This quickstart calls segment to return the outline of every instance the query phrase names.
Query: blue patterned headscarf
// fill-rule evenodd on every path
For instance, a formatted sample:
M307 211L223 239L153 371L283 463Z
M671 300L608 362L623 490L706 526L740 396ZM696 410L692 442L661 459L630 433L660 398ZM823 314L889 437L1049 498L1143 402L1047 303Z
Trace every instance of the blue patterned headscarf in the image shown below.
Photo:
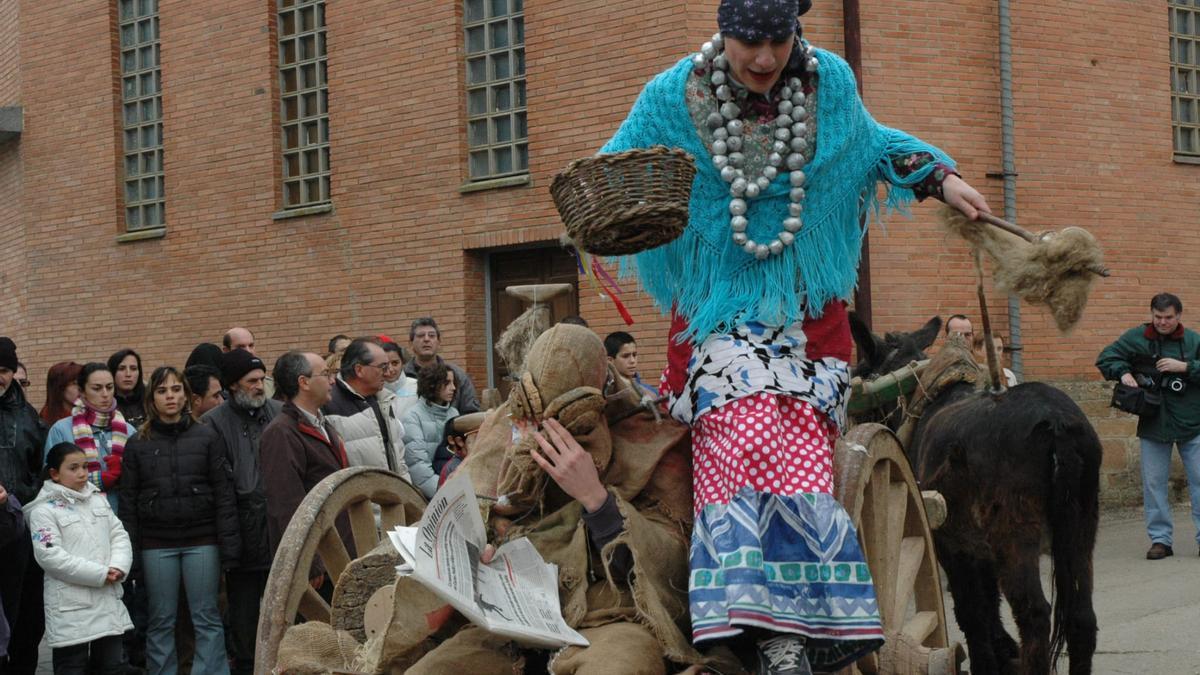
M783 39L793 33L799 34L800 28L798 17L808 11L811 6L811 0L721 0L718 10L718 26L722 34L734 37L745 42L754 43L766 40Z

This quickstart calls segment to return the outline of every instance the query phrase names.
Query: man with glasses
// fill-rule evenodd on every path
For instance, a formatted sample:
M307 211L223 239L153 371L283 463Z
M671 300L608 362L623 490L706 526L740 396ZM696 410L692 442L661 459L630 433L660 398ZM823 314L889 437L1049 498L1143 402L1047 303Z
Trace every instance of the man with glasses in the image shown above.
M384 387L385 377L391 367L388 356L376 338L365 337L353 340L344 351L340 369L333 384L329 402L323 405L322 410L344 441L350 466L372 466L387 469L409 480L409 473L404 458L403 427L392 411L391 399L395 395Z
M280 413L263 432L260 450L267 502L270 549L273 555L291 518L309 490L330 474L348 466L346 449L337 431L322 412L321 407L329 402L333 385L324 359L314 353L289 351L276 361L273 372L278 389L288 398Z

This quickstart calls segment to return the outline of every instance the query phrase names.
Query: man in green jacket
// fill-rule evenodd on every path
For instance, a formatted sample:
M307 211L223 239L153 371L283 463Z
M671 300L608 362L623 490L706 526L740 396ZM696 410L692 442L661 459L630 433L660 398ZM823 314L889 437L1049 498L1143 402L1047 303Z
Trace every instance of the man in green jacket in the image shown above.
M1173 555L1173 524L1168 492L1168 482L1172 447L1177 445L1186 471L1193 518L1200 544L1200 334L1184 328L1181 322L1183 308L1179 297L1169 293L1160 293L1151 300L1151 322L1131 329L1100 353L1096 364L1105 379L1119 381L1126 385L1154 387L1161 394L1162 403L1157 414L1140 416L1136 435L1140 438L1145 520L1151 544L1146 559L1157 560Z

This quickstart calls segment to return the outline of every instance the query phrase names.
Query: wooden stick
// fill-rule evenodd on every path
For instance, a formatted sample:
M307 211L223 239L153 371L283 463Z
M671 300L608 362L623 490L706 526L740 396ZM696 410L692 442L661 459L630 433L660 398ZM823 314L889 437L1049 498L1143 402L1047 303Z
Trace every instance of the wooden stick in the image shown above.
M995 393L1006 391L1006 381L1002 373L995 347L984 287L983 264L981 252L976 250L974 256L977 275L977 293L980 306L984 336L984 345L988 369L991 381L991 391Z

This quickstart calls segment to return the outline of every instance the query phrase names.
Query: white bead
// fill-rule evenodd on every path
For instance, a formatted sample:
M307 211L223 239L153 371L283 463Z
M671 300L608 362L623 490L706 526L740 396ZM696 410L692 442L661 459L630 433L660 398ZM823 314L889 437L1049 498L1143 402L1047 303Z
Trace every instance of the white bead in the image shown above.
M724 71L728 69L728 61L726 56L722 53L717 55L713 60L713 65L716 69Z
M790 127L791 137L801 136L805 134L807 130L807 125L803 122L796 122Z
M738 177L739 173L735 168L727 164L720 169L720 176L724 182L731 183Z
M769 181L773 181L777 177L778 173L778 168L771 166L765 166L762 171L763 176Z
M803 84L801 79L797 77L791 77L788 81L788 87L790 88L792 93L801 92Z
M789 215L793 217L800 217L802 214L803 207L801 203L789 203Z
M784 86L779 92L782 99L790 99L792 93L792 89L786 86Z
M792 188L789 192L789 197L790 201L795 202L801 202L804 197L804 190L801 188Z
M772 151L781 155L787 152L789 148L789 146L787 142L780 140L774 140L772 147Z
M737 118L740 112L740 108L736 104L731 101L726 101L720 105L719 111L724 118L731 120Z
M714 47L718 50L723 49L724 43L722 35L718 32L719 33L714 33L710 40Z
M759 176L754 180L755 184L759 187L760 191L764 191L768 189L771 181L764 176Z
M761 189L759 185L755 182L756 183L749 183L745 191L745 197L748 199L752 199L758 197Z
M794 107L794 106L786 97L778 103L777 108L779 113L785 115L790 114Z
M744 178L739 177L732 181L730 189L733 196L738 197L745 193L748 183L748 181Z
M747 209L747 204L742 198L735 198L730 201L729 209L732 216L745 216Z
M740 233L745 232L748 226L748 220L743 216L733 216L731 219L730 224L732 231Z
M803 168L804 164L804 157L799 153L790 153L786 159L786 165L790 171L797 171Z
M737 152L742 150L743 144L743 138L740 136L734 136L729 138L728 139L727 144L730 151Z
M743 246L749 241L748 237L745 233L739 232L735 232L732 236L732 241L736 244L734 245Z
M706 123L709 128L716 130L724 125L724 118L717 112L711 112L706 118Z
M720 140L714 140L711 147L711 154L716 155L726 155L728 152L727 142Z
M697 53L692 56L692 62L694 70L700 70L706 67L708 63L708 60L701 53Z
M717 70L713 70L711 77L711 81L713 85L721 85L726 83L727 79L726 75L723 71Z
M718 51L712 42L704 42L700 48L700 52L705 58L710 60L716 57Z
M723 84L716 88L715 95L721 101L729 101L732 97L732 91L729 85Z
M783 158L780 154L776 153L771 153L768 157L767 161L769 165L773 166L778 167L782 164Z
M773 255L779 255L782 253L784 246L780 239L776 239L768 245L769 252Z
M803 152L808 146L808 142L806 138L802 136L794 136L790 141L790 150L797 152Z
M789 141L792 136L791 128L777 128L774 133L774 137L778 140L785 141Z
M769 248L763 244L756 244L754 254L757 259L761 260L765 259L769 256L770 252Z
M804 105L806 101L806 95L801 91L799 90L790 97L791 102L795 105ZM799 99L799 102L796 100Z
M805 184L806 176L803 171L793 171L790 175L790 182L793 187L801 187Z
M793 110L792 115L793 119L799 122L804 120L808 118L808 113L805 107L801 106L796 106Z
M794 233L800 230L802 226L802 221L796 217L790 217L783 220L783 228L788 232Z
M789 115L785 114L782 114L777 117L775 122L776 126L782 128L786 127L790 127L793 123L793 119Z
M729 159L726 155L722 154L715 154L712 158L713 163L714 167L720 171L724 169L728 164Z
M743 250L747 253L753 255L757 248L758 244L752 239L748 239L743 245Z
M724 122L722 117L721 125L713 129L712 133L714 140L725 140L729 138L729 133L724 127ZM712 113L716 115L719 117L719 113Z
M794 243L795 237L793 233L786 231L781 231L778 236L778 240L785 246L790 246Z
M739 136L743 134L744 130L744 124L742 120L738 119L731 119L726 123L725 127L731 136Z
M729 154L729 158L730 164L738 168L742 167L744 163L745 159L744 154L740 152L734 152Z
M805 66L807 71L811 73L818 71L819 63L815 58L808 61Z

